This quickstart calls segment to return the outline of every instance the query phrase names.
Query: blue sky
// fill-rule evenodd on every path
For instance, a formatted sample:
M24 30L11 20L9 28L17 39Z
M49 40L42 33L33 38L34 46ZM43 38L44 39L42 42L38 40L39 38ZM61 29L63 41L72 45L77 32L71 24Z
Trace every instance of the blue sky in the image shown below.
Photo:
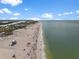
M51 20L51 19L56 20L78 20L79 18L79 6L78 8L79 4L79 0L0 0L0 19L5 19L3 20L8 19L32 19L39 20L43 19L44 21L44 19Z

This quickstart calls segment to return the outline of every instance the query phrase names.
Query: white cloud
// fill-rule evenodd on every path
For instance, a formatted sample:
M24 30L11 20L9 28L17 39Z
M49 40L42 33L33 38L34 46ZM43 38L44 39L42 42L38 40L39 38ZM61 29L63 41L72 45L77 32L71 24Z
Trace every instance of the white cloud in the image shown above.
M58 16L62 16L71 15L75 12L66 12L58 14Z
M21 13L15 13L12 15L17 16L21 15L19 14Z
M20 0L1 0L1 3L6 4L10 4L11 6L15 6L20 4L24 1Z
M63 15L69 15L73 14L73 12L64 12Z
M44 20L49 20L54 19L54 18L53 14L49 13L44 13L39 17Z
M62 16L62 14L58 14L58 16Z
M49 13L45 13L41 15L42 18L51 19L53 19L53 15Z
M30 9L26 8L23 10L27 11Z
M29 20L50 20L54 19L54 16L50 13L43 13L43 14L37 17L26 18Z
M79 14L79 10L76 10L76 13Z
M33 17L31 18L26 18L29 20L42 20L38 17Z
M1 10L5 13L10 13L8 14L12 13L8 8L4 8Z
M3 14L4 13L1 9L0 12L0 14Z

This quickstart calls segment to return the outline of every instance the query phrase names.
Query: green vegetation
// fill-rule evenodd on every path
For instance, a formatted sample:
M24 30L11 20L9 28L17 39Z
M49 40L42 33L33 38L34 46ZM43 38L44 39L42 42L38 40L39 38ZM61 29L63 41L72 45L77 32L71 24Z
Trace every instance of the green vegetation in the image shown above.
M9 35L13 34L13 32L14 30L24 28L28 25L37 23L39 21L28 20L26 21L1 21L0 24L0 36Z

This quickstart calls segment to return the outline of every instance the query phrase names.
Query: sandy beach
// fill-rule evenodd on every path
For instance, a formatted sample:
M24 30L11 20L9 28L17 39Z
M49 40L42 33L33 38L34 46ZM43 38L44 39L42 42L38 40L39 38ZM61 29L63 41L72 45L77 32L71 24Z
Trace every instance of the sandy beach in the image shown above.
M37 59L46 59L45 54L45 47L43 37L42 25L41 23L40 27L39 31L40 29L39 33L37 45Z
M30 25L25 28L19 29L14 31L13 34L6 37L0 37L0 59L47 59L45 58L44 43L42 33L42 28L40 23L38 23ZM17 44L13 46L10 46L10 45L12 41L12 40L16 40Z

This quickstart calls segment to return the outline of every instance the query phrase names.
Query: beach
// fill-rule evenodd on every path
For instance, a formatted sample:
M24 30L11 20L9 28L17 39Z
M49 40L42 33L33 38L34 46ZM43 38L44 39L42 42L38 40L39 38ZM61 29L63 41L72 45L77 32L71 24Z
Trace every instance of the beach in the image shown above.
M40 26L38 39L37 48L37 59L46 59L45 51L45 47L43 35L42 24Z
M44 42L42 32L42 27L40 23L35 23L37 24L33 24L29 25L25 28L20 29L13 31L13 34L5 37L0 37L0 59L46 59L45 56L44 46ZM14 39L17 43L15 45L11 46L11 44Z

